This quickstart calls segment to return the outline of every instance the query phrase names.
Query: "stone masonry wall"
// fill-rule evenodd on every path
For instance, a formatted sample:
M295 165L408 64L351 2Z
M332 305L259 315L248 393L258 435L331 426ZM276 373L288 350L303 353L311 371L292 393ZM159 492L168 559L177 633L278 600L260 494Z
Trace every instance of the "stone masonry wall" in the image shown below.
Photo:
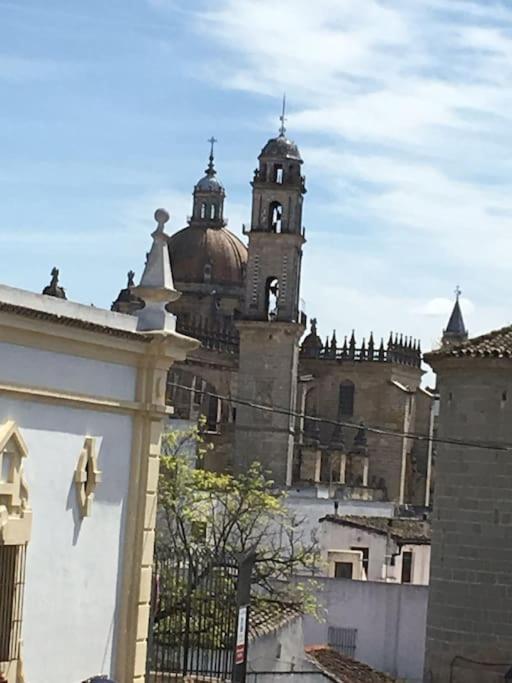
M316 415L336 421L338 414L339 392L340 383L344 380L350 380L355 384L354 413L353 418L342 418L357 425L362 421L369 425L375 425L399 432L403 432L405 407L409 394L391 383L392 378L415 391L421 379L421 371L417 368L388 363L366 362L342 362L300 358L300 375L309 374L315 376L309 386L316 388ZM402 439L398 437L368 433L369 459L369 484L384 478L389 499L397 500L399 495L402 453ZM320 441L328 445L333 428L332 425L324 424L320 430ZM356 431L346 427L344 431L345 444L350 447ZM408 462L413 443L407 444ZM410 430L415 432L414 415Z
M432 558L428 618L426 676L427 683L458 683L486 683L503 679L504 666L499 667L501 679L493 667L480 665L474 662L512 663L512 453L466 446L438 444L434 501ZM512 362L489 359L439 360L438 372L440 392L439 438L450 437L458 439L512 443Z
M282 323L244 322L240 324L240 360L238 382L238 393L241 398L251 400L258 403L288 410L294 410L296 398L298 356L298 339L303 328L294 323ZM239 404L237 411L235 442L235 470L246 470L252 461L258 461L272 473L272 477L278 486L287 483L291 476L295 419L272 411L261 411Z

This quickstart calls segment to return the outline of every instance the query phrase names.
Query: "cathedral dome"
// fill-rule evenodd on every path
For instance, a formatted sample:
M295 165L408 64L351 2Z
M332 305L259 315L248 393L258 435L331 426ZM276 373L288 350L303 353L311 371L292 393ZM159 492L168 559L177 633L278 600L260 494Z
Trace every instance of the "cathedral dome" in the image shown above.
M222 184L211 172L207 172L207 174L196 183L195 189L202 192L224 192L224 188Z
M293 159L298 161L302 161L300 153L296 144L285 136L283 132L277 137L269 140L261 151L259 158L278 158Z
M245 270L247 262L247 248L240 239L224 227L207 227L191 225L172 235L169 240L169 250L174 280L178 283L192 283L196 284L207 283L221 285L242 286L244 282Z

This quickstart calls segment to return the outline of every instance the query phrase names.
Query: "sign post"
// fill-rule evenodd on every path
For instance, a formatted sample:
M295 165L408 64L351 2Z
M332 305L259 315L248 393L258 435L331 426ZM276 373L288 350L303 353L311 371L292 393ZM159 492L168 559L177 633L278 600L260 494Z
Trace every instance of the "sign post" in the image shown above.
M237 628L233 664L233 683L245 683L247 663L247 651L249 630L250 594L252 571L254 563L255 557L254 553L250 553L240 560L239 566L239 570L237 590L237 605L238 609L237 622Z

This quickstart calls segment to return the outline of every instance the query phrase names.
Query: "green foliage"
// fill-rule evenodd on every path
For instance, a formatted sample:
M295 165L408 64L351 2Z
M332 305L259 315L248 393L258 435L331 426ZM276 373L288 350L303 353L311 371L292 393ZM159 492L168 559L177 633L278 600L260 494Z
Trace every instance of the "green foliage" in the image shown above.
M270 598L293 604L306 613L316 612L313 576L319 565L319 553L316 538L306 539L301 529L301 521L294 516L286 506L286 494L273 488L273 482L267 478L259 464L253 464L247 472L236 477L225 473L216 473L202 469L201 464L208 447L203 438L200 426L184 432L172 432L165 435L162 450L159 489L159 530L157 541L159 551L169 551L178 556L184 553L191 558L206 554L219 556L245 554L252 551L256 553L252 590L253 600ZM195 467L190 453L197 448L198 463Z

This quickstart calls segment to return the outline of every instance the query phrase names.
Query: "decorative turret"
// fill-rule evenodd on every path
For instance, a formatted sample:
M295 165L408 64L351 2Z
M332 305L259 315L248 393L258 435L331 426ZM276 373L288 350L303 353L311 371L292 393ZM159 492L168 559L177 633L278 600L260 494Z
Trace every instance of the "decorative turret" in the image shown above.
M210 144L209 164L205 170L205 175L199 180L195 186L193 194L193 212L189 222L191 226L215 228L222 228L226 223L224 219L224 205L225 191L222 183L218 180L216 170L214 164L214 144L218 141L212 136L208 141Z
M53 267L51 274L51 280L50 284L43 289L42 294L53 297L63 299L67 299L64 288L58 284L59 280L59 271L57 267Z
M459 302L461 291L457 285L455 292L456 298L453 309L446 328L443 332L442 345L445 346L460 343L466 341L468 338L468 332L465 326Z
M334 450L343 451L345 446L344 439L343 428L339 420L341 420L341 416L338 416L338 421L333 430L330 441L329 446L329 450Z
M143 306L143 302L133 294L132 290L134 287L134 279L135 275L134 271L130 270L127 275L127 284L125 288L121 289L117 298L112 304L111 309L113 311L128 314L133 314Z
M323 348L323 343L317 332L317 318L312 318L310 322L311 327L310 332L304 339L301 346L301 352L304 357L318 357Z
M367 431L366 427L363 422L361 422L357 432L354 439L353 445L351 450L351 454L358 455L367 455L368 451L367 435Z
M166 304L178 299L182 295L174 287L168 248L168 236L163 229L170 218L167 211L163 209L156 209L154 216L158 226L152 234L153 243L146 260L144 271L138 286L131 288L131 292L144 303L144 307L137 312L138 319L137 330L142 331L175 331L176 318L166 310Z

